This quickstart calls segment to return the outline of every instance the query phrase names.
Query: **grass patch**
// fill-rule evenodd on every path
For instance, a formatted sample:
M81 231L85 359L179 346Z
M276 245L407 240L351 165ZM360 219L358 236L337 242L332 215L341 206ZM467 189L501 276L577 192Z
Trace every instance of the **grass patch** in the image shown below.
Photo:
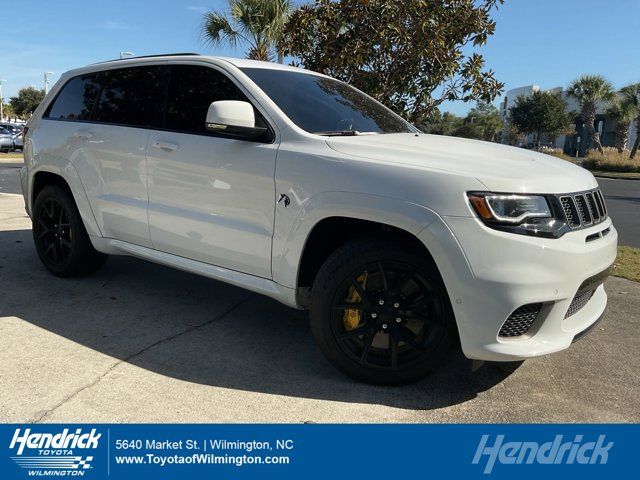
M616 148L605 147L605 153L601 154L596 150L591 150L588 154L587 158L583 158L578 162L575 157L572 157L564 153L559 149L547 149L542 152L578 165L590 171L597 176L613 178L619 178L640 179L640 156L633 160L628 159L630 152L626 150L619 154Z
M626 150L620 153L614 148L608 147L604 149L604 154L600 154L597 150L592 150L588 153L587 158L583 160L582 165L585 168L592 171L609 172L617 172L640 173L640 156L633 160L629 159L629 151Z
M551 150L547 152L543 151L542 153L546 153L555 157L568 161L572 163L576 163L577 161L575 157L572 157L564 153L560 150Z
M21 152L10 152L8 153L0 153L0 162L4 160L9 160L13 162L17 161L22 161L23 159L23 153Z
M612 178L616 179L620 178L625 179L640 179L640 173L636 172L614 172L608 171L590 170L592 174L599 177L608 178Z
M618 255L613 267L612 275L634 281L640 282L640 248L634 248L626 246L620 246L618 249Z

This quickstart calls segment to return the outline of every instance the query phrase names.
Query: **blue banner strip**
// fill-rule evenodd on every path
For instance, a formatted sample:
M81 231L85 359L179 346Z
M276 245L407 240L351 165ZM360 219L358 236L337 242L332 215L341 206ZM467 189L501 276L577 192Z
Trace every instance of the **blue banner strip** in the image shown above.
M574 478L623 477L636 470L638 425L556 425L271 425L226 425L154 424L0 425L0 479L77 477L89 479L171 479L205 478L228 479L261 478L321 478L326 479L357 478L400 478L407 474L421 479L444 475L450 478Z

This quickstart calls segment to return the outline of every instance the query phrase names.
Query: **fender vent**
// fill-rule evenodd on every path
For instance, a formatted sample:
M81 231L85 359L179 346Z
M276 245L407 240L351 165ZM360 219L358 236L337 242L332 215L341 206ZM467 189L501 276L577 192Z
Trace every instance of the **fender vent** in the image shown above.
M521 306L514 311L507 319L502 326L499 333L499 337L506 338L518 337L526 334L529 330L531 326L538 316L542 307L543 303L535 303Z

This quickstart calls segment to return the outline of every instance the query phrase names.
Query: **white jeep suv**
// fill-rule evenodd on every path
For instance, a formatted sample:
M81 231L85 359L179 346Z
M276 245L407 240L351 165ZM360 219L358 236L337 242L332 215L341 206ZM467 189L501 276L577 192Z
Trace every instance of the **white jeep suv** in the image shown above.
M596 181L590 173L570 163L530 151L477 141L424 134L373 99L346 84L317 73L269 63L181 54L136 58L93 65L66 73L43 101L25 129L25 166L20 177L37 252L45 267L58 277L85 274L100 268L108 255L131 255L236 285L271 297L294 308L310 309L311 327L322 351L337 368L363 382L400 383L418 379L434 368L457 343L469 359L512 361L563 350L587 332L602 317L607 298L602 284L616 255L617 236Z

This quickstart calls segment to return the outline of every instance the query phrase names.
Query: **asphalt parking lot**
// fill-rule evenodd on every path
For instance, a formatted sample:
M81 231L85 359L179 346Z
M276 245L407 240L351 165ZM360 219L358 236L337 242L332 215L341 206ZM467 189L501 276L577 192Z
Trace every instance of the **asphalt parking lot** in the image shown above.
M112 258L98 274L80 279L59 279L49 275L39 263L31 242L30 221L25 215L21 196L0 192L0 422L640 422L640 284L616 278L609 279L606 285L610 300L605 319L589 336L564 352L518 364L486 364L473 373L468 362L459 355L437 373L417 384L401 387L374 387L350 381L329 365L314 344L305 313L292 310L266 298L221 283L130 258ZM0 186L8 184L5 175L16 175L17 171L0 173Z

